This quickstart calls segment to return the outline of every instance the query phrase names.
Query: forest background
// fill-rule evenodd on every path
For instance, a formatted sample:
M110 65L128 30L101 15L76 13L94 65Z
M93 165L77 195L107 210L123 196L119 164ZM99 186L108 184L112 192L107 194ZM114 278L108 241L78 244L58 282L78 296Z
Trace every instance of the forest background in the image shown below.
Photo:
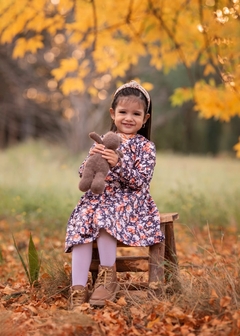
M239 105L240 65L240 7L239 0L127 0L121 1L101 0L0 0L0 263L0 303L1 331L3 336L18 335L67 335L80 333L135 335L139 334L158 335L234 335L239 333L240 319L239 251L240 197L239 161L240 153L240 110ZM135 78L149 90L153 101L153 123L152 138L157 148L157 164L150 190L161 212L179 211L180 219L175 225L177 249L179 260L179 279L183 291L168 297L167 288L163 299L152 302L130 298L126 292L115 304L96 311L85 305L82 316L66 315L70 281L70 256L62 254L66 222L79 197L77 169L92 142L87 135L91 130L102 134L109 129L110 123L108 112L113 93L120 84ZM30 231L42 262L37 277L41 285L39 290L29 283L18 254L27 256Z
M66 145L74 152L87 149L90 143L87 135L89 131L104 132L108 129L108 111L113 92L120 83L137 78L151 90L154 110L153 137L158 149L186 153L216 154L220 152L232 152L234 144L238 142L240 125L239 116L239 4L238 0L228 1L200 0L167 2L163 1L126 1L116 4L112 2L60 0L18 1L7 0L0 3L1 22L0 27L0 74L1 78L0 103L0 147L5 148L12 144L28 138L45 138Z

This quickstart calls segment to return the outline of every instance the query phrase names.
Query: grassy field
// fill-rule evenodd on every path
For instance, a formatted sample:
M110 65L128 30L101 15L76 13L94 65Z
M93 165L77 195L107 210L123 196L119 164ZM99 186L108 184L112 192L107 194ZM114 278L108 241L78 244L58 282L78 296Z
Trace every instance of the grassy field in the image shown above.
M44 226L53 228L64 229L69 216L81 194L78 189L78 167L85 155L73 156L64 149L48 145L42 142L28 142L0 153L0 199L0 217L16 220L32 227L39 220ZM240 225L240 209L239 205L240 193L240 160L224 157L220 158L189 156L183 156L171 154L158 153L154 177L151 186L151 193L161 212L179 212L181 223L190 226L200 226L209 225L218 226Z
M179 285L177 291L173 283L159 282L163 293L159 298L151 290L130 292L125 289L125 282L141 281L147 277L147 273L118 275L122 288L115 303L109 301L102 309L95 309L86 302L77 313L68 311L68 303L71 274L71 254L64 254L63 249L66 223L73 208L81 195L78 189L78 167L84 155L73 156L64 149L48 145L42 142L29 142L0 153L0 283L0 314L1 328L0 335L7 336L55 335L59 336L80 335L112 336L119 335L127 336L144 335L152 336L159 335L220 336L240 334L240 266L239 262L240 244L240 209L239 205L240 193L240 161L236 159L186 156L158 153L157 164L151 187L152 194L161 212L178 211L181 219L175 226L177 254L179 263L177 279ZM28 255L29 234L30 230L41 260L38 286L30 286L16 248L26 262ZM13 244L12 233L17 245Z
M240 169L240 160L227 158L226 157L220 158L189 156L183 156L159 154L154 179L152 185L152 193L160 211L177 211L180 215L181 222L187 225L201 226L205 225L224 226L240 224L240 211L239 207L240 191L240 181L239 177Z

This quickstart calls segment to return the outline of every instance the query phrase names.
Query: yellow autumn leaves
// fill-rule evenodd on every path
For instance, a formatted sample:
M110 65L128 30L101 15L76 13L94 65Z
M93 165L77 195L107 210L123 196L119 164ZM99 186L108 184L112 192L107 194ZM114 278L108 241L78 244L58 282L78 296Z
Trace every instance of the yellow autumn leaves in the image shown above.
M43 43L43 37L40 35L35 35L34 37L27 39L23 38L19 38L16 43L16 45L13 51L13 57L16 58L20 57L21 59L27 52L31 52L33 54L34 54L38 51L36 50L43 48L44 44Z
M195 108L196 111L199 111L201 117L208 119L212 117L227 122L229 122L232 117L236 116L240 116L239 101L239 97L237 93L230 87L220 86L222 87L216 87L213 81L212 85L200 82L196 84L195 91L195 95L194 95L196 103Z
M239 66L240 52L238 38L240 34L240 27L237 19L240 15L240 5L239 0L200 1L196 0L185 1L181 0L170 1L136 0L125 0L118 2L109 0L79 1L67 0L6 0L0 2L0 44L14 43L13 58L23 57L27 53L35 53L44 46L44 36L48 33L54 38L59 31L63 34L69 48L69 56L60 60L59 66L52 71L52 75L59 84L65 96L74 91L82 92L87 89L92 92L94 80L100 75L110 73L113 78L123 77L128 69L133 65L137 64L142 57L148 55L150 64L157 69L167 72L179 65L183 63L189 75L189 87L183 88L177 88L171 99L173 105L179 105L193 98L196 104L195 108L204 119L214 117L227 122L234 116L239 116L239 109L240 75ZM202 73L199 78L195 77L191 67L197 62L203 69ZM78 58L71 50L78 50L82 55ZM209 79L213 77L218 80L218 85ZM89 83L86 88L86 77ZM86 54L89 61L85 60Z
M88 66L89 62L88 60L84 60L79 66L79 64L76 58L71 58L67 59L63 59L60 64L60 67L53 70L52 73L55 78L58 82L64 79L63 83L61 84L61 88L64 94L66 95L70 94L70 92L76 91L83 92L85 87L84 84L82 77L83 78L89 73L89 69Z

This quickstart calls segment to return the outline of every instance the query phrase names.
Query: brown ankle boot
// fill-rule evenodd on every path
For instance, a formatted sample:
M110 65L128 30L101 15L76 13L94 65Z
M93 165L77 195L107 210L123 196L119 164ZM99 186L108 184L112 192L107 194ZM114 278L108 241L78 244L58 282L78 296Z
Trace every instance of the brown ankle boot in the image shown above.
M88 301L88 288L80 285L76 285L71 287L70 304L70 310L74 310L78 308L82 304Z
M92 305L102 306L105 305L105 300L107 300L114 301L116 294L119 289L119 285L117 281L116 270L115 265L111 267L105 266L101 266L101 264L99 267L99 271L97 279L94 286L94 290L90 298L89 303Z

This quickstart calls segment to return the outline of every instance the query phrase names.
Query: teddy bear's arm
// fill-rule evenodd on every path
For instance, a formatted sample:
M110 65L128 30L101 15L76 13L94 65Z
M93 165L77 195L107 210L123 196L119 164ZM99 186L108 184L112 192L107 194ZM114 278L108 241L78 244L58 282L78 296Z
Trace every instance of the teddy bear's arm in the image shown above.
M93 132L91 132L90 134L89 132L89 137L99 144L103 144L103 142L101 138L97 133Z

